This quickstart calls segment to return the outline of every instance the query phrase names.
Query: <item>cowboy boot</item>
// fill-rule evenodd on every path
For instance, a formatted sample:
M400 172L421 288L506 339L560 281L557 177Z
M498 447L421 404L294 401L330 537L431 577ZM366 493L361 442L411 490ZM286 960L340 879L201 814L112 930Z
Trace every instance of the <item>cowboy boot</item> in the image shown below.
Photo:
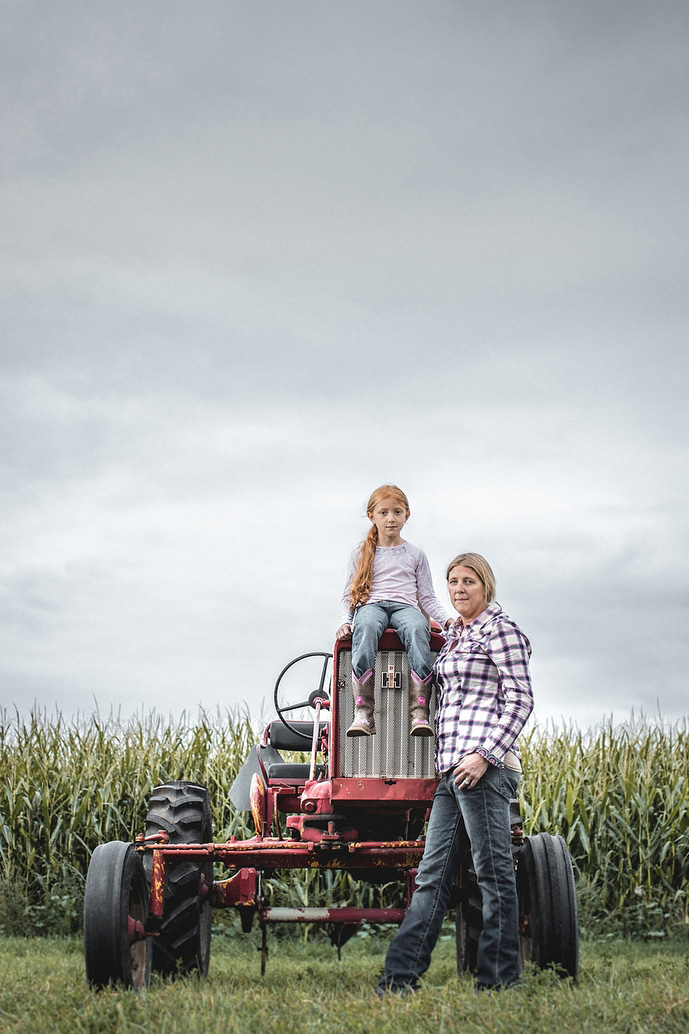
M374 685L372 668L370 669L359 679L352 673L352 688L355 705L355 713L354 720L346 732L346 736L369 736L375 733L374 706Z
M433 736L433 730L429 722L429 695L432 688L432 672L425 679L421 679L414 671L410 671L409 692L410 735L415 736Z

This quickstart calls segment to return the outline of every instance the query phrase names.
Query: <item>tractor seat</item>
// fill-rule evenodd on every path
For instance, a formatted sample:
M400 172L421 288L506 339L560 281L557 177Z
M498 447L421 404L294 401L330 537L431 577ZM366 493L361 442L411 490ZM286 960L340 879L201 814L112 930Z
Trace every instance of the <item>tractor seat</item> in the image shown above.
M277 749L304 751L309 752L311 748L314 722L305 721L296 721L290 722L292 729L288 728L279 720L271 722L268 731L268 739L271 746ZM322 735L324 730L329 728L329 722L321 722L319 731Z
M310 765L307 763L296 763L274 762L267 767L266 771L270 780L305 783L309 776ZM323 763L316 766L315 773L317 779L320 773L326 772L326 767Z

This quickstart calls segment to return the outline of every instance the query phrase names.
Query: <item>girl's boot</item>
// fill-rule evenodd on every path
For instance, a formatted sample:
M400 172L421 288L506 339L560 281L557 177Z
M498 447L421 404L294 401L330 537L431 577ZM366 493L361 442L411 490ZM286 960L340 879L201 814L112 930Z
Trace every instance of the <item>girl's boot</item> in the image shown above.
M415 736L433 736L433 730L429 722L429 694L432 688L432 672L425 679L421 679L414 671L410 671L409 692L410 735Z
M352 685L355 707L355 713L354 720L347 730L346 735L351 737L356 736L369 736L375 733L374 706L374 684L372 668L370 669L359 679L352 673Z

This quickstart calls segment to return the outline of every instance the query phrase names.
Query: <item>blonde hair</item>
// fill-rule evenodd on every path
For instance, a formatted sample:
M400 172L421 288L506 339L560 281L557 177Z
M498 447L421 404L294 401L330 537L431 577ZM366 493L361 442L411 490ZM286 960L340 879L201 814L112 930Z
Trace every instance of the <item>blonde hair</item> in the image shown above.
M359 560L352 581L350 591L350 603L353 610L358 604L365 604L370 596L373 577L373 571L375 552L378 541L378 529L373 523L371 528L362 545ZM377 505L385 498L391 497L399 504L405 508L407 519L410 513L408 500L404 492L398 486L387 484L379 487L372 493L368 501L366 513L370 518Z
M447 567L446 578L448 581L452 569L457 566L465 566L471 568L477 575L484 586L486 598L486 601L489 605L495 597L496 589L495 576L489 564L480 554L474 553L465 553L459 555L452 560Z

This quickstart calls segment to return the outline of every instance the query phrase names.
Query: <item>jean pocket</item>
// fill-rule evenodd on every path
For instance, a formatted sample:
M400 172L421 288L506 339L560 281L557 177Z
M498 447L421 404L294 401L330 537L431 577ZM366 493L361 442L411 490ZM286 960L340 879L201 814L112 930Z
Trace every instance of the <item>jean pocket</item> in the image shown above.
M509 800L515 797L521 778L521 774L510 769L505 768L500 770L499 791L505 798Z

